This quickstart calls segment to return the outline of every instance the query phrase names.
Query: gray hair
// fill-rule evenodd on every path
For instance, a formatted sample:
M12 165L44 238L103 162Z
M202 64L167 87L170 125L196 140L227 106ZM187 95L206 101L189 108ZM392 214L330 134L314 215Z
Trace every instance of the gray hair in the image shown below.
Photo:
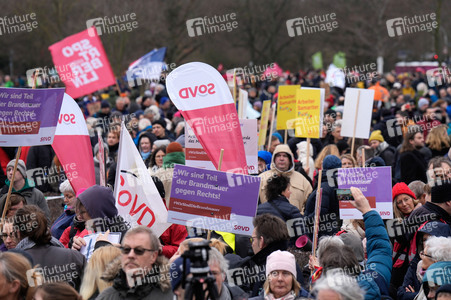
M428 249L427 254L431 256L436 261L451 261L451 237L439 237L431 236L431 237L427 239L425 247L429 248Z
M418 180L411 182L408 186L408 187L415 195L417 199L421 198L421 197L424 193L424 187L426 184L419 180Z
M326 290L335 292L340 295L340 300L363 300L365 293L360 287L355 278L345 275L342 269L334 269L327 272L327 276L322 276L315 285L313 291L315 293Z
M144 112L144 116L149 115L147 114L152 114L154 116L153 120L158 120L162 117L161 116L159 112L159 108L155 105L151 105L151 106L145 109Z
M229 265L227 260L224 257L217 249L212 247L209 251L209 257L208 264L215 263L217 263L218 264L221 271L222 272L225 274L228 270Z
M334 245L338 247L340 247L344 246L344 241L343 243L342 239L337 236L323 236L319 241L317 251L317 255L318 259L320 259L322 252L330 245Z
M156 251L159 249L160 243L158 238L153 232L151 229L145 226L139 226L132 228L127 231L122 241L122 246L126 238L138 234L144 234L148 235L151 246L150 246L152 250Z
M336 128L341 128L342 126L343 121L342 120L338 120L334 122L332 126L332 131L335 131Z
M74 194L75 196L75 193L68 179L67 179L61 183L59 187L60 192L63 193L69 192Z

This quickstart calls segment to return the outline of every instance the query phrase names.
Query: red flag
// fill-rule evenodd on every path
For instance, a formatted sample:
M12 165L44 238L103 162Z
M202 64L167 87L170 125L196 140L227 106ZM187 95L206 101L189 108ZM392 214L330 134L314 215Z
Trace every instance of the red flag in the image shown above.
M88 130L82 112L75 101L68 95L64 93L64 97L53 142L52 146L76 194L82 188L87 188L96 184L95 177L93 155Z
M97 31L88 29L68 37L61 41L50 46L49 49L51 53L55 67L58 72L59 76L66 86L66 93L75 98L91 93L108 86L115 84L115 78Z
M182 115L191 127L202 146L204 148L215 167L218 168L221 149L225 149L221 171L227 171L237 173L247 174L247 166L241 129L234 101L227 85L219 72L212 67L204 63L197 62L193 62L181 66L171 72L167 79L167 88L170 98L177 108L182 111Z

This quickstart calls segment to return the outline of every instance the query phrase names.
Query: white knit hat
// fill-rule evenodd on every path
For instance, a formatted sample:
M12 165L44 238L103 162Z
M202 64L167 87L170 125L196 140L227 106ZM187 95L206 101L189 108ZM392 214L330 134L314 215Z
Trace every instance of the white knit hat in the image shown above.
M266 267L266 276L273 271L277 270L281 270L288 271L292 273L295 278L297 275L296 267L296 263L294 255L287 251L283 251L277 250L269 255L267 258Z

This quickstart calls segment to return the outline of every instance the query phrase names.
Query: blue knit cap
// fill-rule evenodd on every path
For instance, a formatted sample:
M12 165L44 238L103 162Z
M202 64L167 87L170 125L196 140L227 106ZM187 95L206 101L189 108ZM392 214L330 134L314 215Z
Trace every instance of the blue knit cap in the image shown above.
M328 155L324 158L323 163L323 170L328 170L332 169L341 168L342 164L340 159L337 156L333 155Z

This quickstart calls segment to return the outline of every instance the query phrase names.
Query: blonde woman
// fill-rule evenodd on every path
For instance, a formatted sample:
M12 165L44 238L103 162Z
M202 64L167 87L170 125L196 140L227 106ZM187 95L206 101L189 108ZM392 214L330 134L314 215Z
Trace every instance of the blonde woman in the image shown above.
M338 149L336 145L332 144L329 144L323 148L317 156L316 160L315 161L315 169L313 181L313 186L317 186L316 185L318 178L319 171L320 169L321 171L324 158L328 155L334 155L340 158L340 154Z
M0 252L0 287L1 299L22 300L31 300L34 293L34 288L29 286L29 282L27 276L32 267L28 260L23 256L19 254L6 252Z
M353 156L349 154L345 154L341 156L342 168L354 168L358 167L357 162Z
M432 129L429 133L426 140L426 146L430 149L432 153L432 157L439 156L441 157L447 154L450 147L450 139L447 133L448 126L443 124Z
M109 263L120 257L121 252L120 249L113 246L106 246L98 249L93 253L86 268L80 290L80 294L84 300L95 299L102 291L111 286L112 286L113 282L107 282L101 279L101 277L104 272L109 264Z

